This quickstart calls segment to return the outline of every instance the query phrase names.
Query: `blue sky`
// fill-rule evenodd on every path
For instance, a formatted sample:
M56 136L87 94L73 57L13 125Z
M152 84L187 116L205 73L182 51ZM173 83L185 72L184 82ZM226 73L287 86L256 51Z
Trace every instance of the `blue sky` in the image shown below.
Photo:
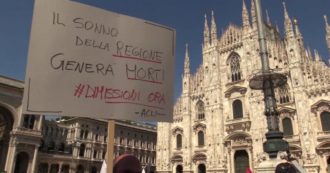
M79 2L120 13L148 20L172 27L177 30L176 55L176 67L175 96L177 97L181 91L181 76L183 69L183 64L185 45L188 42L191 62L191 71L194 72L201 62L202 58L201 53L201 47L205 13L210 20L211 11L213 10L215 15L218 31L218 35L231 23L241 26L241 20L242 0L76 0ZM1 23L0 28L0 75L22 80L24 79L32 15L33 4L34 0L3 0L0 9L0 19ZM323 16L325 14L330 17L330 0L285 0L290 17L294 17L299 21L299 25L304 38L305 44L313 49L317 49L322 57L327 60L329 56L326 45L325 38L325 32ZM281 31L283 31L283 8L281 0L261 0L262 4L264 10L268 9L271 20L279 25ZM247 5L250 10L250 0L246 0Z

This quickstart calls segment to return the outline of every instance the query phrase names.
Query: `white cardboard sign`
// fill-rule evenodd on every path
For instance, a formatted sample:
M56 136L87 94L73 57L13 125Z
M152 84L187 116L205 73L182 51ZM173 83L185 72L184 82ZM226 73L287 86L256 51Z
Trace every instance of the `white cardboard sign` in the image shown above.
M172 121L174 78L175 30L155 23L111 12L66 0L35 0L33 19L30 40L23 106L23 113L32 114L79 116L97 118L120 119L156 121Z

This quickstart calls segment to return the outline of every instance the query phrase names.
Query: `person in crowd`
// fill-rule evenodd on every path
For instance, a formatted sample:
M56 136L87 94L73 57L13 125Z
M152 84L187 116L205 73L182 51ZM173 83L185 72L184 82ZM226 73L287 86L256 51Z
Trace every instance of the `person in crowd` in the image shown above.
M141 173L142 169L141 163L140 162L134 155L128 154L125 154L118 156L114 161L113 173Z
M276 166L275 173L297 173L297 172L294 166L289 162L285 162L281 163Z
M252 173L252 171L248 166L246 169L246 173Z

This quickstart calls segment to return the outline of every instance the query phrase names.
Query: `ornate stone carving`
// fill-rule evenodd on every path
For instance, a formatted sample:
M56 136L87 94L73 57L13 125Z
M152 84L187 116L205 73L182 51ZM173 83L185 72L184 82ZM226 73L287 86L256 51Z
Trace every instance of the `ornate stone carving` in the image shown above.
M330 101L326 100L321 100L315 103L311 106L311 110L314 114L315 113L318 111L326 111L324 110L330 111Z
M230 134L231 133L239 131L250 131L251 124L251 120L250 122L249 118L243 118L241 119L228 120L225 122L225 126L226 132Z
M197 133L199 131L205 131L206 127L206 125L202 123L196 123L193 127L194 132Z
M247 89L248 88L237 86L233 86L231 87L227 90L225 92L225 97L228 98L230 97L232 93L237 92L238 92L243 95L246 93Z
M192 158L193 162L196 163L198 161L202 161L206 162L207 158L207 156L203 153L196 153Z
M307 156L304 158L304 163L307 164L313 164L317 162L317 155L313 153L309 153L305 155Z
M180 127L175 127L172 131L172 135L174 135L174 136L178 134L183 134L183 129Z
M174 163L182 163L183 161L183 159L181 155L175 155L171 158L171 162Z

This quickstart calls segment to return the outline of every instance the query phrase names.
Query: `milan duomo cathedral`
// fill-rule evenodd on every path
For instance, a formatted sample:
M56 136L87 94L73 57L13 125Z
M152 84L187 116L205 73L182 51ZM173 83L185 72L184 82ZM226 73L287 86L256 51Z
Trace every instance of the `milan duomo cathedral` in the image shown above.
M264 104L262 91L249 89L249 79L261 69L256 19L256 12L252 3L249 13L243 0L242 17L242 26L229 25L218 38L216 22L212 11L210 27L206 16L203 36L202 57L203 61L194 75L190 73L190 60L187 47L186 49L182 79L182 92L174 107L174 123L158 123L157 155L156 166L158 172L165 173L172 172L203 173L207 172L226 173L245 173L247 167L254 171L260 167L260 163L267 159L268 155L263 150L267 128L266 119L264 115ZM264 23L268 49L269 64L273 70L286 75L288 79L287 84L274 90L278 106L280 130L284 133L284 138L289 144L290 152L309 173L323 173L330 172L330 73L329 62L325 62L316 50L312 51L304 45L304 39L299 29L298 21L291 18L284 3L284 37L280 33L278 27L270 22L269 16ZM330 26L325 15L326 42L330 53Z

